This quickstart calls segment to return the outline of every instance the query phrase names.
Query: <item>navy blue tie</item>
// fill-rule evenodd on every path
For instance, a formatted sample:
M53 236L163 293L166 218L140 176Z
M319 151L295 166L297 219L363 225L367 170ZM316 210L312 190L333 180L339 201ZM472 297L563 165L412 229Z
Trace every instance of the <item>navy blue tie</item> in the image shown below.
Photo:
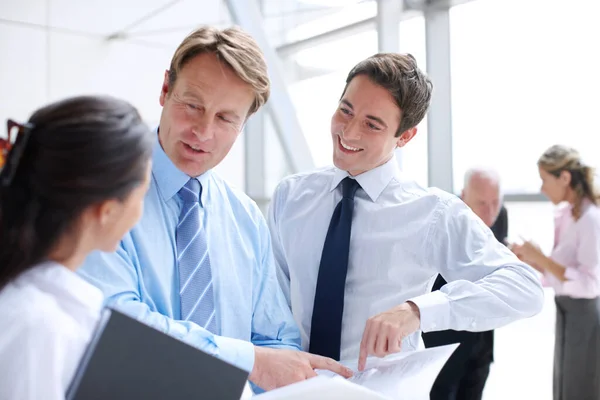
M336 360L340 359L341 335L344 298L344 294L348 265L352 218L354 206L354 197L359 185L356 180L347 177L342 182L343 197L334 210L330 223L323 250L320 264L313 308L309 349L310 353L322 355Z

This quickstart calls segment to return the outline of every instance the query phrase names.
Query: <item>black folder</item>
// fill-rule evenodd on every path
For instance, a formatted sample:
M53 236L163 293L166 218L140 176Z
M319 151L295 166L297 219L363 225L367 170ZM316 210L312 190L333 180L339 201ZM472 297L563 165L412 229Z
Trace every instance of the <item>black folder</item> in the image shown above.
M200 399L239 400L248 376L247 372L157 330L113 309L106 309L103 314L93 337L82 359L66 395L67 400L93 400L98 399L125 400L142 399L146 400L161 399Z

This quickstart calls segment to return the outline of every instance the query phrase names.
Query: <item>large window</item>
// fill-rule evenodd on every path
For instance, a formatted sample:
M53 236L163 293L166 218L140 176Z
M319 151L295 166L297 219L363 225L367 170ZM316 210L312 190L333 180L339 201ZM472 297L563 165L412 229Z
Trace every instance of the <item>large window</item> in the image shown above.
M427 137L428 133L426 117L418 126L417 135L402 149L402 158L401 165L404 172L423 186L428 186L428 153L427 148L428 142ZM410 53L415 57L420 68L424 71L426 70L425 33L425 25L423 17L415 17L402 22L400 25L400 51L404 53Z
M470 2L451 9L452 90L454 181L457 192L462 186L462 175L468 167L474 164L484 164L497 168L501 173L507 193L536 193L539 189L536 162L540 154L552 144L561 143L577 148L589 164L598 166L600 143L597 110L600 87L600 58L597 53L600 24L596 21L600 11L600 1L574 0L567 2L555 0L484 0Z
M332 149L332 143L330 131L330 119L337 107L338 102L345 85L345 78L352 67L361 60L377 52L377 39L375 30L355 35L299 52L294 58L299 68L314 69L324 71L324 74L297 82L291 84L289 89L296 108L299 120L317 166L331 165Z
M507 209L509 218L509 223L508 242L519 242L523 240L531 240L539 245L546 254L550 254L553 245L554 235L554 215L555 209L551 202L507 202L505 205Z

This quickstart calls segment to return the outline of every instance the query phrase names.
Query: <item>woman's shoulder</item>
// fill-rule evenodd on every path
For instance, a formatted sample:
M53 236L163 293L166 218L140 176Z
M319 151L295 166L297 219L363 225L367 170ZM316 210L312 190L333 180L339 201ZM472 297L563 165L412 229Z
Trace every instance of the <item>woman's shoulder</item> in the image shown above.
M57 393L63 393L73 374L76 364L84 350L86 342L76 322L55 297L30 282L17 279L6 286L0 293L0 324L2 331L0 338L0 370L9 371L8 375L0 377L0 397L15 398L58 398ZM33 378L38 382L33 388L30 383Z
M65 322L65 313L58 303L55 297L38 287L34 284L23 279L17 279L5 286L0 293L0 326L9 327L9 329L22 335L26 335L37 330L52 333L53 327Z
M13 332L24 338L34 335L42 334L50 336L73 332L72 326L76 323L65 305L61 303L61 298L52 290L44 286L44 281L39 279L40 270L38 266L34 269L27 271L6 285L0 292L0 326L7 327ZM7 336L4 331L1 336Z
M596 230L600 231L600 206L591 202L587 202L583 207L581 216L578 222L580 226L587 228Z

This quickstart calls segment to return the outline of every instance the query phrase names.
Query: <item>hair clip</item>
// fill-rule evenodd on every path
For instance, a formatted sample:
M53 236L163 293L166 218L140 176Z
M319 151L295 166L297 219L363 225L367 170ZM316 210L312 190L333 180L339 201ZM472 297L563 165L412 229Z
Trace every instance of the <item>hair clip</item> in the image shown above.
M33 125L29 123L21 124L9 119L7 122L7 139L0 138L0 185L6 187L10 185L14 177L17 168L30 135L33 128ZM15 132L14 139L13 136L13 132Z

